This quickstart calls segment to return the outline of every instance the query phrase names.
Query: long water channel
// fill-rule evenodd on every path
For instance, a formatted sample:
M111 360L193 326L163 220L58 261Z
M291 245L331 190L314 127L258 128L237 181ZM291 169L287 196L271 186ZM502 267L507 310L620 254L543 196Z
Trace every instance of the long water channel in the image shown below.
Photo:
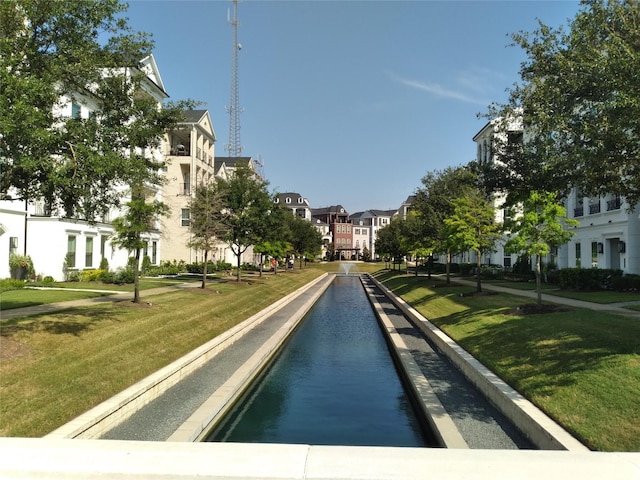
M266 372L250 389L227 419L208 437L207 441L286 443L325 445L404 446L436 446L424 422L415 412L400 379L384 337L358 276L337 276L332 284L310 311Z

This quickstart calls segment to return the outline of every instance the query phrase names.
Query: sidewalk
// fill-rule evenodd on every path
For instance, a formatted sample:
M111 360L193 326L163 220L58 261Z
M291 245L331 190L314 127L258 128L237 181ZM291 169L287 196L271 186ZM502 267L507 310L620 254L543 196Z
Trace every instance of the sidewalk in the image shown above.
M114 292L111 295L99 296L91 298L64 302L59 302L7 310L3 310L0 303L0 319L5 320L56 312L77 307L88 306L100 303L119 301L133 301L134 292ZM150 289L140 291L140 299L173 291L184 288L189 288L193 285L185 283L172 286L161 287Z
M624 308L625 305L640 305L640 301L621 302L615 303L603 304L573 299L542 293L542 301L552 303L564 305L576 308L581 308L604 312L624 315L636 318L640 318L640 311L636 311ZM534 290L523 290L484 283L482 283L482 289L515 295L530 298L537 301L537 292ZM451 282L467 286L476 286L476 281L465 280L455 277Z

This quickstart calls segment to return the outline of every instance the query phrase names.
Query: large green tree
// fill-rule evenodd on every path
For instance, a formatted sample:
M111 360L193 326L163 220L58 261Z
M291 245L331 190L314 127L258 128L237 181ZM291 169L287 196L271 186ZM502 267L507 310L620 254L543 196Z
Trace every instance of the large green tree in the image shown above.
M287 223L288 225L288 233L287 240L291 247L291 253L298 257L300 269L302 268L304 257L308 256L314 258L320 252L322 243L322 236L318 230L314 227L312 223L296 215L293 215L289 212Z
M58 114L62 95L69 99L88 98L98 104L107 100L102 83L105 68L134 66L151 51L152 44L146 34L132 32L121 15L127 6L118 0L76 0L72 2L36 0L0 1L0 133L0 197L25 200L44 199L51 210L63 209L66 216L92 220L102 215L120 201L113 187L122 181L126 166L119 151L114 156L109 134L97 118L66 120Z
M249 247L256 245L270 238L270 231L273 227L270 213L274 208L274 198L268 191L268 182L262 180L256 176L255 172L245 165L238 165L229 180L221 180L221 186L225 191L226 205L225 209L227 229L222 238L230 247L237 259L237 281L241 279L241 256Z
M505 105L495 104L487 114L494 120L499 144L495 149L499 161L483 177L492 188L509 192L511 203L524 200L532 190L551 190L564 194L573 186L588 195L620 194L633 206L640 200L640 3L636 0L584 0L579 11L566 28L553 29L541 23L535 31L513 34L514 43L523 49L527 57L520 70L521 82L511 89L509 101ZM513 119L522 117L522 142L513 142Z
M473 250L476 254L476 289L479 294L482 290L481 285L481 267L483 254L494 250L495 244L501 236L502 226L495 222L495 210L492 204L481 191L476 191L452 200L453 213L444 220L445 230L448 240L454 247L456 251Z
M423 239L423 246L429 246L433 252L445 254L446 258L446 281L450 284L451 256L458 252L457 245L448 234L443 221L454 213L454 205L453 200L462 196L476 189L477 178L474 172L466 166L457 166L427 173L421 180L422 186L416 191L415 198L412 208L423 225L419 232Z
M568 242L574 233L566 228L578 225L578 221L567 218L566 209L558 202L556 193L534 191L522 204L522 213L515 216L513 220L506 225L509 230L509 238L505 245L505 252L522 253L536 258L536 266L537 304L541 305L542 301L541 286L541 259L550 253L552 247L558 247Z
M406 244L402 240L402 224L403 220L399 218L393 218L389 224L378 230L375 242L375 248L379 255L390 258L393 264L394 271L396 263L400 265L404 256L408 253Z
M225 211L226 199L224 190L218 182L211 181L198 184L195 190L195 194L189 203L191 239L188 246L203 251L203 268L201 288L206 288L208 254L219 244L221 239L227 231L227 227Z

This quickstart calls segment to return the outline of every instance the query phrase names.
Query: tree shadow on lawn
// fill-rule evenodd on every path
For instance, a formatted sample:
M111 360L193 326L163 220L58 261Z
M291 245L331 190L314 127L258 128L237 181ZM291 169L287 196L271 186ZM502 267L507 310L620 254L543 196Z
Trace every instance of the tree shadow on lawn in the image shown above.
M552 392L555 387L568 386L576 382L572 374L597 369L611 356L637 353L637 339L640 334L640 327L621 317L611 316L594 316L591 310L575 310L570 313L548 314L514 315L511 310L497 313L493 310L457 313L433 322L446 332L471 322L480 322L483 315L492 316L493 320L484 322L476 328L472 327L469 334L461 333L462 337L456 341L492 370L499 368L516 389L543 395Z
M73 308L67 309L61 312L47 313L38 315L5 320L0 323L0 328L3 336L9 336L24 332L30 333L43 332L53 334L69 334L77 336L97 324L104 321L117 321L112 308L100 308L92 307L91 309L83 308ZM116 304L129 303L134 304L132 302L119 302ZM149 308L148 304L140 308Z

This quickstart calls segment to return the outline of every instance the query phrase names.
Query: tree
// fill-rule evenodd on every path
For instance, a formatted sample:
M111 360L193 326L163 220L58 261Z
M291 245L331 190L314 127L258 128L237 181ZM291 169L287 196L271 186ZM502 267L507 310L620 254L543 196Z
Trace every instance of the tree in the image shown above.
M128 189L129 200L124 214L113 222L115 233L113 243L134 253L135 262L134 267L135 281L134 302L139 302L139 281L140 249L144 247L143 234L157 229L157 223L161 216L168 214L168 207L157 198L157 193L165 180L162 171L165 162L164 158L156 158L153 153L158 150L164 134L175 127L184 117L184 109L192 107L192 102L186 101L160 105L158 100L144 90L148 81L146 75L136 70L118 69L105 78L100 87L104 100L100 114L100 122L110 141L113 157L118 158L123 170L121 181Z
M189 246L203 251L203 270L201 288L206 288L208 253L216 247L227 230L225 210L226 200L224 191L218 183L214 182L202 183L196 187L195 194L189 204L190 218L190 230L192 237Z
M302 269L303 257L308 256L313 257L320 251L322 243L322 236L318 230L314 227L312 223L298 216L289 214L288 219L288 243L290 244L292 253L299 258L299 265Z
M500 138L507 143L509 125L514 118L521 117L524 134L521 148L496 148L499 162L491 166L492 174L486 177L491 188L509 192L511 204L524 200L532 190L558 191L562 196L573 186L591 197L609 193L622 195L632 207L640 201L640 83L637 78L640 61L640 3L635 0L585 0L580 11L570 23L568 33L564 28L554 29L542 24L532 33L520 32L512 36L515 43L525 51L527 58L520 70L521 82L510 91L509 101L504 105L492 105L487 116L500 120L494 124Z
M270 213L275 208L273 198L267 190L268 182L260 180L248 166L239 165L229 180L221 180L221 187L225 190L226 205L225 210L227 229L221 238L229 244L232 251L237 257L237 280L240 281L241 273L241 256L250 246L258 244L269 238L270 229L273 225L270 219Z
M376 252L378 252L384 257L390 257L393 262L393 268L395 271L395 265L396 263L400 264L407 252L401 241L401 224L402 220L398 218L393 218L389 224L378 230L375 245Z
M430 246L432 251L446 254L446 283L450 284L451 258L453 254L458 253L456 244L452 242L445 227L444 220L454 214L454 207L453 200L474 190L477 183L477 175L467 166L460 166L456 167L449 167L440 171L429 172L421 180L423 186L416 191L413 210L423 223L421 234L425 239L425 244Z
M113 146L103 123L95 119L66 119L59 115L61 98L90 98L98 103L106 99L98 89L104 76L104 68L132 67L151 52L152 44L147 34L132 32L120 15L127 7L118 0L79 0L72 2L49 2L37 0L0 2L0 84L2 88L0 101L0 197L26 200L43 199L52 212L63 208L65 216L92 221L120 203L121 197L113 194L127 169L120 152L113 155Z
M445 234L449 237L449 241L457 251L470 250L475 251L477 258L477 292L481 293L481 276L482 254L493 250L495 244L501 235L501 226L495 222L495 213L494 208L481 192L477 191L452 200L452 204L454 209L453 214L444 220Z
M541 286L541 258L550 253L552 247L558 247L568 242L573 235L572 231L566 230L566 227L578 225L578 221L567 218L566 211L562 205L558 203L556 193L533 191L522 206L522 213L506 226L510 229L510 237L505 246L505 251L513 253L523 253L527 255L536 257L536 266L537 304L541 305L542 301Z

